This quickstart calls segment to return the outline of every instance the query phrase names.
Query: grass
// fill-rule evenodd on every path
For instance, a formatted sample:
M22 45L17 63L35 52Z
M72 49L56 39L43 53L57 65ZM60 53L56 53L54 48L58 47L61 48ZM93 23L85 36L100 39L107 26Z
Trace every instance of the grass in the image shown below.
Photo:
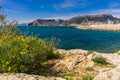
M94 71L93 67L87 67L86 70L89 71Z
M81 80L92 80L94 79L90 76L88 75L84 75L86 76L83 76Z
M72 78L76 76L76 74L72 73L64 73L66 74L58 75L61 77L67 80L75 80Z

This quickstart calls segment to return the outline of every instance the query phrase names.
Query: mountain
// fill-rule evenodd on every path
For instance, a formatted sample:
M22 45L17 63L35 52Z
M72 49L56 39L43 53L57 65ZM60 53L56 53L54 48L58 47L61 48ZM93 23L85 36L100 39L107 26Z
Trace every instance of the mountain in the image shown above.
M58 19L60 20L50 19L38 19L28 24L28 26L32 26L30 25L35 26L54 26L58 25L61 26L66 25L66 21L64 20Z
M112 15L106 14L103 14L99 15L85 15L77 16L67 20L57 19L59 20L51 19L38 19L28 24L28 26L63 26L75 24L89 24L87 25L92 24L116 24L120 23L120 19L118 18L113 17Z

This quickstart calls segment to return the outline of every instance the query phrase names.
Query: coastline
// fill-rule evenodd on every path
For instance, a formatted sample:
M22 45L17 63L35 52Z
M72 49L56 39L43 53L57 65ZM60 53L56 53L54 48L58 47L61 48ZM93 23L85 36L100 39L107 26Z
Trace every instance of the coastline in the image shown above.
M88 25L76 24L72 24L70 25L64 26L66 25L60 26L62 25L58 26L60 25L56 26L58 25L54 26L50 26L46 25L48 26L44 25L46 26L42 26L36 25L38 26L31 26L34 27L57 27L55 26L60 27L71 27L79 29L90 30L98 30L111 31L120 31L120 24L102 24ZM30 27L28 25L25 27Z
M120 31L120 24L100 24L96 25L98 24L94 25L85 25L77 24L73 24L71 25L76 27L74 28L82 29L95 30L99 30L112 31Z

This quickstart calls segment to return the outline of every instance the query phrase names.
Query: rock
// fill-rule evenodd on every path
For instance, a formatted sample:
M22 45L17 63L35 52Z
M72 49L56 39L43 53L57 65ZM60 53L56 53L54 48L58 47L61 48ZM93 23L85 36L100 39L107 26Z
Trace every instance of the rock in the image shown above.
M59 60L59 62L56 63L56 65L54 66L54 69L58 68L59 67L60 68L61 67L63 71L63 68L65 69L64 71L69 70L69 71L75 69L79 64L80 63L85 60L87 56L87 51L81 50L81 49L74 49L74 50L61 50L61 49L57 50L62 55L63 58L61 60ZM62 67L61 66L62 66ZM64 66L64 67L63 66ZM62 67L63 67L63 68ZM67 69L66 69L67 68ZM59 69L58 70L59 70Z
M92 59L95 54L90 54L86 57L89 59Z
M89 67L93 67L94 66L94 62L92 61L90 61L86 64L85 68Z
M84 60L84 56L83 58L79 58L79 56L75 57L77 58L70 59L72 60L68 63L68 70L73 70L77 64L83 60Z
M93 80L120 80L120 69L119 68L115 68L109 71L102 72L96 76Z
M65 79L54 77L47 77L36 75L30 75L23 73L3 73L5 74L0 74L0 80L65 80Z
M102 56L106 58L109 62L114 64L116 66L120 66L120 55L116 54L101 54Z

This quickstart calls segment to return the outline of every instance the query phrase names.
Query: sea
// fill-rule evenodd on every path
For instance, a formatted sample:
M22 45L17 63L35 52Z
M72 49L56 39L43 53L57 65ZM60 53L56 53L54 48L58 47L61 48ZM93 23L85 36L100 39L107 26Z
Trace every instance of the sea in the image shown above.
M59 49L63 49L67 50L72 49L76 49L91 50L104 53L111 53L115 52L120 49L120 32L118 31L109 31L93 30L88 30L78 29L74 27L66 26L19 26L20 33L24 33L28 36L33 35L39 36L37 37L41 38L45 40L48 40L54 37L55 39L56 37L56 47Z

